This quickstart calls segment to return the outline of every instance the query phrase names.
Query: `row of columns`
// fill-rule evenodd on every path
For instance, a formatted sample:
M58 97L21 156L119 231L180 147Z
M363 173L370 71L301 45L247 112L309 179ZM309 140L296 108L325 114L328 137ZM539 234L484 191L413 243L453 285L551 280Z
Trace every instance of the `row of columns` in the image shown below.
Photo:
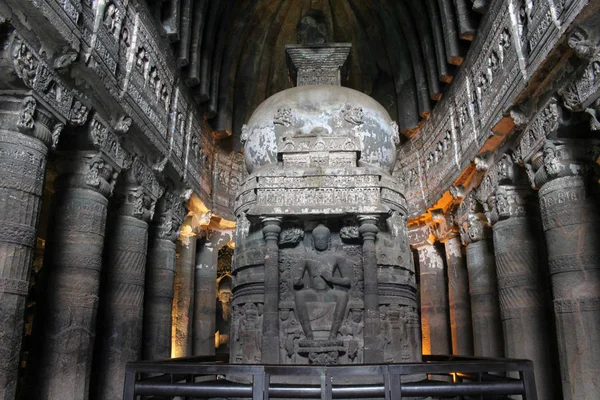
M177 245L178 253L175 269L174 299L172 305L173 324L171 357L208 356L215 355L216 307L217 294L216 290L218 253L221 248L233 239L231 230L209 230L205 228L194 233L192 229L187 229L183 232Z
M534 363L539 398L548 399L596 399L600 394L600 384L598 380L600 352L600 250L598 246L600 213L597 207L598 184L595 180L596 165L586 142L548 141L529 167L531 183L540 189L538 195L529 187L519 166L508 156L502 157L496 169L498 185L481 204L473 193L462 202L457 212L466 261L454 228L442 226L442 235L434 228L417 247L419 255L423 338L423 353L452 354L531 359ZM447 265L444 269L442 249L436 245L434 231L444 244ZM557 359L562 377L562 398L560 394ZM434 223L437 229L444 224Z
M174 301L174 281L196 286L196 303L191 293L180 292L187 299L189 322L195 321L193 351L185 355L214 355L217 249L230 239L213 233L191 255L181 242L182 251L176 264L176 243L185 210L182 197L161 187L150 168L137 159L124 166L90 144L83 150L75 136L93 135L95 127L82 126L83 132L75 132L56 153L58 176L55 181L42 275L39 280L44 288L38 299L37 313L34 319L34 337L40 338L32 352L35 359L32 385L27 385L25 396L42 399L118 399L122 397L125 363L140 359L165 359L171 357L171 334L173 304L182 304L181 298ZM49 150L57 141L56 133L64 126L32 94L2 95L0 103L0 284L0 400L15 400L26 302L28 296ZM188 276L175 268L177 263L179 269L188 268Z

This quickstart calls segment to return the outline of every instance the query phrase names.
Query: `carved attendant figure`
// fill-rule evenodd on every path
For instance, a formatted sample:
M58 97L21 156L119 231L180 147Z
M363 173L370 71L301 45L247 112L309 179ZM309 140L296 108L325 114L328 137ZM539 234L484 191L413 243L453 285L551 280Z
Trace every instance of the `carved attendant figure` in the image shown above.
M305 264L300 278L294 283L295 293L295 302L299 320L307 339L312 340L313 334L307 306L307 302L336 302L329 338L331 340L335 340L342 323L348 301L348 292L339 288L350 288L351 282L349 278L344 278L340 267L344 261L340 254L330 249L330 230L320 223L312 232L314 245L314 250L307 251ZM309 285L305 287L304 280L304 274L308 274Z

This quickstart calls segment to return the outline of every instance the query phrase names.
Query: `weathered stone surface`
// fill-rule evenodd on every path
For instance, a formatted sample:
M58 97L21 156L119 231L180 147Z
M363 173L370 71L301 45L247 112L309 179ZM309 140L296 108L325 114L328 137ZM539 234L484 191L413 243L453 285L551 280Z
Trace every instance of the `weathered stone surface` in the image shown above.
M414 267L408 243L406 202L397 182L388 174L398 138L397 127L383 108L371 98L342 87L305 86L280 93L266 100L256 111L244 131L246 165L250 174L244 181L238 193L235 209L238 223L234 276L231 361L244 363L335 364L397 362L420 359ZM268 351L277 346L280 352Z
M215 338L217 315L216 317L217 279L217 265L219 249L231 240L231 232L209 231L204 239L197 239L194 278L193 332L192 353L195 356L207 356L215 354Z
M593 399L600 391L596 377L598 369L598 300L600 296L600 282L597 245L598 237L597 222L600 218L597 211L598 197L597 183L593 179L596 166L591 163L589 142L572 141L568 142L545 142L543 161L535 173L535 184L540 187L539 198L543 226L548 249L548 262L551 278L555 318L557 330L563 390L563 399Z
M497 192L498 206L501 219L493 226L494 234L494 246L497 271L500 308L504 334L505 356L511 358L519 357L533 360L536 376L536 385L540 397L550 399L559 398L558 379L555 356L555 344L552 335L547 335L553 328L548 306L549 302L547 296L549 292L545 284L547 280L541 270L542 262L545 258L538 248L539 222L526 210L530 204L521 204L522 212L517 212L514 207L511 213L507 212L509 203L520 201L513 198L528 195L526 188L519 193L512 187L500 186ZM512 200L506 199L513 196Z
M454 236L444 241L446 259L448 282L448 295L451 331L452 343L452 354L459 355L473 355L473 333L471 309L469 291L468 273L465 256L463 252L462 245L458 236Z
M197 241L194 235L182 236L177 243L177 256L175 266L173 309L172 336L172 344L171 357L184 357L192 355L193 321L195 270L196 244Z
M95 335L96 317L98 302L108 200L114 184L114 170L100 155L80 153L68 159L68 163L62 164L63 174L56 180L56 193L54 199L54 229L48 240L48 267L50 271L44 308L44 335L42 342L35 398L87 399L91 374L92 352Z
M96 399L122 399L126 363L141 359L143 306L148 227L147 222L128 215L121 215L114 218L107 230L106 259L104 267L103 291L99 309L99 316L96 330L98 335L94 360L94 372L92 382L92 390Z
M448 304L448 291L446 285L446 275L443 258L438 249L433 245L424 245L418 248L419 256L420 290L421 308L422 350L424 354L451 354L450 342L451 338Z
M484 239L467 245L467 266L469 273L469 286L473 327L474 352L475 356L492 357L502 357L504 353L504 345L498 298L496 268L491 240Z
M168 189L157 205L157 214L150 230L146 271L144 299L143 336L142 357L147 360L156 360L171 358L172 319L176 255L176 246L174 242L179 235L179 228L183 220L185 209L181 199Z
M286 148L280 146L281 141L286 141L286 146L290 146L290 151L304 152L309 151L332 151L334 147L326 148L325 140L341 137L345 139L338 144L332 143L336 150L346 150L346 142L352 142L352 138L358 138L360 145L357 150L361 151L361 160L368 164L380 167L388 171L392 170L395 157L395 147L399 140L397 128L383 107L371 98L359 92L344 87L316 86L303 86L281 92L268 99L257 108L244 131L242 141L246 141L244 154L249 172L277 161L277 154ZM312 142L312 147L306 148L300 144L296 147L295 140L311 136L324 138ZM355 150L354 146L350 143L350 150Z
M0 120L3 130L0 134L0 205L2 220L0 231L0 315L0 334L0 399L14 399L16 395L17 376L21 346L26 298L29 290L30 271L33 264L37 228L41 205L41 200L49 141L53 118L45 110L38 108L36 100L32 97L14 96L9 97L1 96L0 101Z

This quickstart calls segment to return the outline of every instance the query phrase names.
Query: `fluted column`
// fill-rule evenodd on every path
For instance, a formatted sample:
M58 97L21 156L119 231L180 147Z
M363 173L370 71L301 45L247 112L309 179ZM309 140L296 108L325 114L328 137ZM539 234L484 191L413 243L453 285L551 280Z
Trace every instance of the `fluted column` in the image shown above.
M26 296L28 295L30 272L33 261L46 165L48 146L51 142L51 129L54 122L52 116L37 105L37 101L32 96L20 97L9 97L1 96L0 101L0 278L0 400L13 400L15 396L23 329Z
M463 254L463 247L458 234L452 234L443 240L445 251L447 267L449 308L452 345L452 354L457 355L473 355L473 331L469 290L468 273L465 258Z
M262 339L262 363L267 364L275 364L279 363L279 314L278 310L279 306L279 234L281 230L281 218L273 217L262 218L263 229L262 229L266 245L265 253L264 280L264 303L263 316Z
M96 349L94 357L92 388L93 398L109 400L122 399L126 363L141 359L143 306L148 233L148 223L154 211L156 199L162 193L149 167L137 159L124 175L124 183L118 187L115 204L108 227L103 272L103 283L100 301Z
M450 337L451 339L448 303L448 292L446 286L446 281L444 263L440 251L434 244L428 243L424 243L417 246L419 258L420 292L421 310L422 345L423 354L450 354Z
M173 316L172 350L171 353L172 357L184 357L192 355L192 330L194 283L194 275L196 251L196 236L193 232L189 222L185 222L177 244L177 257L175 266Z
M511 185L500 185L496 192L496 204L499 221L493 225L493 233L501 315L505 342L505 356L511 358L523 358L532 360L534 364L538 397L545 399L559 398L557 369L554 357L555 350L553 336L547 333L553 329L548 307L549 303L546 294L545 280L540 268L541 255L538 246L538 240L540 236L539 222L531 212L531 203L535 198L530 188ZM511 161L506 158L505 163Z
M543 228L547 244L549 269L551 277L554 308L557 331L564 400L590 400L600 398L600 288L600 218L598 186L594 153L588 141L547 141L542 155L535 157L532 164L541 166L535 173L535 184L540 188L539 197Z
M46 399L76 400L87 399L90 378L98 299L108 200L113 188L115 171L101 153L79 152L64 157L59 166L60 177L56 181L56 192L54 198L54 210L53 231L48 237L48 247L47 267L49 271L47 294L45 300L43 335L40 357L38 361L39 372L35 388L36 394L35 398Z
M146 275L144 301L143 334L143 347L142 352L144 360L159 360L171 358L172 322L176 250L175 242L179 234L179 228L182 222L185 210L181 200L171 191L167 191L157 206L156 221L151 228L146 267Z
M492 242L489 238L488 227L483 214L474 212L467 215L467 229L463 239L468 243L466 249L473 329L474 355L486 357L502 357L504 352L503 335L499 307L495 259Z

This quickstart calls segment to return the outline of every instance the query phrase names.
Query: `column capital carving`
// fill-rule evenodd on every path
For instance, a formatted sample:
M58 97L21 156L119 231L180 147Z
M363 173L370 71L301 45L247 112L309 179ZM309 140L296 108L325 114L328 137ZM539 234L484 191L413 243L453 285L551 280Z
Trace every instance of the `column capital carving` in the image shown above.
M546 183L558 178L570 176L583 176L594 175L598 173L598 168L596 161L600 153L600 142L595 140L575 139L568 140L546 140L542 151L535 154L530 164L526 166L530 180L534 189L540 188Z
M282 217L265 216L260 218L263 227L262 230L263 234L266 241L270 241L270 240L279 242L278 241L281 230Z
M21 133L29 135L38 139L44 143L48 148L54 143L54 137L59 135L65 124L59 125L53 115L42 106L38 102L35 97L31 95L27 95L22 100L19 118L16 124L17 128Z
M114 132L108 123L103 120L98 113L94 113L87 127L86 131L87 137L91 144L98 150L105 154L107 158L111 160L112 163L119 168L124 169L130 168L133 162L133 156L123 148L118 137Z
M469 213L464 221L459 225L461 240L465 246L471 243L473 243L490 238L490 225L484 213L478 212L476 213Z
M526 180L525 175L519 165L514 160L513 155L506 153L501 155L500 159L490 167L486 175L479 186L475 191L475 198L484 205L489 202L490 197L493 197L499 185L521 185L526 184Z
M107 160L103 153L90 151L75 152L63 153L63 157L58 164L58 171L61 176L57 179L56 184L68 187L92 190L97 192L108 198L112 195L116 179L119 173Z
M124 215L129 215L145 221L151 221L155 211L155 207L158 200L163 194L165 190L164 186L160 184L154 174L152 168L144 163L141 157L136 157L133 161L131 167L122 173L123 177L121 184L117 188L121 203L119 208L119 212Z
M497 206L497 195L492 195L487 198L487 201L483 202L482 205L487 223L492 226L497 222L499 218ZM498 189L496 188L496 194Z
M496 193L496 207L499 220L503 220L511 218L525 217L527 214L528 205L533 202L533 194L531 188L523 186L516 186L500 185Z
M46 147L50 148L61 133L64 125L45 105L33 91L24 91L19 93L7 95L0 95L0 122L5 130L18 132L35 138L41 141Z
M417 250L423 247L433 245L435 242L435 236L432 231L432 228L430 224L422 224L418 225L412 226L408 229L409 238L409 242L412 248Z
M432 228L435 235L440 242L444 242L458 236L459 234L459 230L455 220L455 216L453 211L448 211L444 213L443 210L432 210L431 213L433 221L433 226Z
M156 232L156 236L160 239L175 242L179 236L180 229L185 217L187 211L184 203L186 198L173 189L167 188L163 196L157 203L155 220Z
M204 240L204 247L213 249L218 250L225 245L231 241L234 237L234 230L220 230L205 228L202 233L202 237L198 237Z
M378 216L374 215L362 215L358 216L359 224L360 224L359 228L359 232L364 240L375 240L376 236L379 231L377 224L378 220Z

